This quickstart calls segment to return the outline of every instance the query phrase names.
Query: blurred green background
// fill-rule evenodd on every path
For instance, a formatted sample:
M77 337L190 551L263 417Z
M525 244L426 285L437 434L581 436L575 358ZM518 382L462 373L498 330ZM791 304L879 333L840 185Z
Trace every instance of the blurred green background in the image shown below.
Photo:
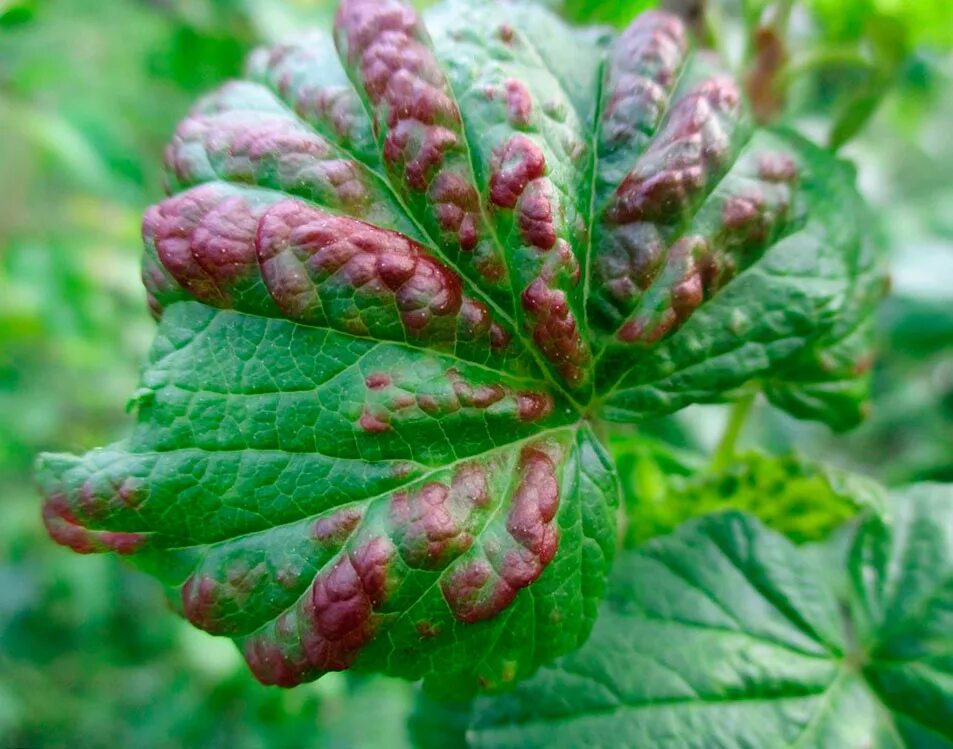
M310 21L326 24L334 8L318 0L0 0L0 747L388 747L408 744L404 723L413 701L413 687L399 682L337 675L289 692L260 687L247 675L233 646L200 633L168 613L158 587L110 557L78 557L46 540L30 475L32 459L39 450L80 451L116 438L128 427L123 401L132 391L153 330L138 279L139 223L144 207L161 197L161 151L174 126L200 92L240 73L246 52ZM952 4L942 0L813 0L777 3L735 0L709 3L707 37L741 69L752 67L752 27L777 5L789 12L786 104L779 117L819 141L850 141L841 153L856 163L862 188L876 209L875 229L891 258L894 285L878 321L883 354L875 367L875 407L867 424L843 437L758 406L744 444L816 455L894 484L926 479L953 481L953 115ZM724 420L723 408L692 408L655 430L690 448L710 446ZM552 4L575 20L622 24L653 1L570 0Z

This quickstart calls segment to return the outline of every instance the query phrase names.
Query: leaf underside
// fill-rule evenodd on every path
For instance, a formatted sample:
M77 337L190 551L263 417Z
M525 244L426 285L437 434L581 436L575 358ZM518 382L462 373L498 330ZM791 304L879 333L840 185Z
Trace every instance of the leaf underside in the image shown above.
M81 457L43 455L38 466L46 523L54 539L81 552L118 551L164 582L175 608L201 629L234 638L260 681L288 686L351 666L428 680L454 690L503 686L584 642L596 614L613 554L618 488L614 470L588 424L594 419L634 421L726 397L750 379L761 379L769 397L798 415L846 428L859 418L865 394L869 311L883 287L875 257L857 229L862 211L848 168L791 134L754 130L735 82L711 58L690 51L680 20L662 13L643 13L621 36L571 28L533 5L448 2L423 19L397 0L344 0L331 35L315 32L251 56L247 76L205 97L179 127L166 153L169 197L145 214L143 279L160 328L135 403L138 421L129 439Z

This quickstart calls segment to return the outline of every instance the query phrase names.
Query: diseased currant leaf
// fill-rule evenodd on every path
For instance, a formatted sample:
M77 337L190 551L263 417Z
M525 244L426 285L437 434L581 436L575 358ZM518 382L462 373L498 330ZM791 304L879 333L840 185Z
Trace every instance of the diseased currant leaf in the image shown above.
M854 371L866 356L863 319L880 278L855 226L859 207L849 171L794 135L753 131L736 83L709 56L691 53L680 20L662 13L644 13L623 33L571 29L545 9L522 3L452 2L433 8L426 22L400 0L343 0L333 25L252 55L246 80L230 83L202 100L176 131L166 154L169 196L145 215L143 280L160 329L135 404L138 422L129 439L83 457L43 456L37 468L52 537L80 552L121 552L164 582L175 607L199 628L235 639L262 682L291 685L351 666L431 681L450 691L502 686L583 642L592 626L613 554L618 490L614 469L589 425L595 419L635 420L725 396L752 377L795 413L843 426L856 418L865 387Z
M621 558L593 635L583 648L541 671L509 696L478 700L468 742L476 747L620 746L689 749L760 747L866 747L873 749L953 747L953 487L923 484L891 498L889 520L871 516L845 540L839 537L817 550L796 547L749 516L733 513L702 518Z

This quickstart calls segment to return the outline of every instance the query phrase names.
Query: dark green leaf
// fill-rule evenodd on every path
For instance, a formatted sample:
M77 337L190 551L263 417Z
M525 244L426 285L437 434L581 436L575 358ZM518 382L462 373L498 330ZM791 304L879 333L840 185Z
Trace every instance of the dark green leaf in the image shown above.
M594 634L583 649L546 668L509 697L479 700L469 738L473 747L615 746L689 748L793 747L946 748L953 746L953 495L950 486L922 485L892 498L889 521L871 517L848 537L831 540L827 554L799 549L752 518L734 513L703 518L621 559Z
M828 139L828 146L835 151L855 137L874 114L882 101L889 84L885 81L876 79L867 87L855 92L840 105L840 110L835 116Z

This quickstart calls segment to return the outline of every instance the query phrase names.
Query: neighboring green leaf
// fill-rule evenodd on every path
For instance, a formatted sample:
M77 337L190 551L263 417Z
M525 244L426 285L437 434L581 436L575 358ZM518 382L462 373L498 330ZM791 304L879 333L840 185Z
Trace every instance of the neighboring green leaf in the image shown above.
M855 92L841 104L840 110L835 116L828 139L828 144L831 149L836 150L852 139L870 119L876 111L883 99L888 89L888 82L880 79L875 79L869 86Z
M417 693L414 708L408 719L408 728L414 749L464 749L466 745L466 734L471 717L472 703L470 699L455 701L441 700L421 689Z
M901 54L918 45L927 45L948 49L953 43L953 6L945 0L809 0L808 5L818 18L827 33L834 39L849 41L862 37L874 27L889 24L897 30L901 37L896 40L896 51Z
M557 6L569 20L579 23L607 23L622 27L629 23L633 17L646 10L658 6L658 0L620 0L616 2L604 2L604 0L555 0L552 4Z
M846 539L833 539L828 556L799 549L752 518L732 513L703 518L622 558L593 636L581 650L544 669L510 696L479 700L469 740L476 747L622 746L691 749L758 747L865 747L872 749L953 747L953 488L924 484L892 498L889 522L872 516ZM836 567L822 564L836 556Z
M623 464L617 459L627 510L626 545L637 546L651 538L671 532L688 519L730 509L751 514L772 529L783 533L796 543L824 540L837 527L861 510L885 513L885 493L875 482L795 455L776 456L755 452L741 454L722 471L701 470L691 473L672 469L670 463L654 449L640 444L633 450L629 471L623 473Z
M432 9L426 22L399 0L343 0L331 35L317 31L252 55L247 80L232 82L200 101L176 131L165 157L170 197L145 214L143 279L160 329L134 405L138 424L129 439L82 457L43 456L38 466L46 524L54 539L80 552L122 552L164 583L174 607L204 630L235 639L259 680L287 686L350 667L427 680L449 691L501 687L585 641L595 616L615 547L616 474L591 425L598 418L633 421L722 398L752 378L772 378L772 398L834 380L836 393L787 398L797 414L843 426L857 420L865 394L850 340L881 287L880 272L859 230L860 205L849 169L794 135L753 130L737 84L708 57L691 53L681 20L665 13L644 13L623 34L572 29L538 6L452 1Z
M0 28L6 27L10 27L29 22L33 19L35 12L35 0L0 0Z

